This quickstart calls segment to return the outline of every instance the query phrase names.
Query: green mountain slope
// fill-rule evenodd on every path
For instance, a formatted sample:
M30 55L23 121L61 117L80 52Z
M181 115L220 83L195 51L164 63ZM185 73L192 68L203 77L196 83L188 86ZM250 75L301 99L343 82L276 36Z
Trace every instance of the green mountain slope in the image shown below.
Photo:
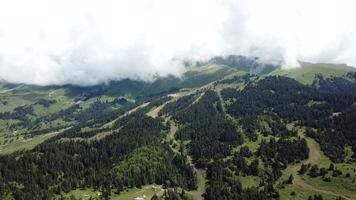
M116 81L92 87L64 86L54 86L42 87L22 84L16 85L0 84L0 199L122 199L146 195L149 200L155 193L159 198L178 199L309 199L337 199L356 199L356 126L355 122L356 76L355 69L342 65L303 63L300 69L282 70L272 66L264 66L262 71L257 63L231 56L228 61L220 60L205 66L190 67L183 77L163 77L150 83L128 80ZM253 73L249 73L250 65L254 67Z
M161 78L149 83L125 79L120 81L113 81L107 84L88 87L83 87L67 85L63 86L50 86L44 87L32 85L2 83L0 91L0 145L8 145L18 140L26 139L35 135L43 134L51 132L55 132L61 129L66 128L86 119L85 115L89 116L94 114L98 118L108 115L114 115L122 107L159 96L178 91L184 88L196 88L220 79L232 73L236 70L226 66L219 66L215 65L196 68L191 68L180 78L172 76Z
M289 77L294 79L304 84L311 84L314 80L316 75L321 74L324 78L335 77L339 77L344 75L349 72L356 72L356 68L341 64L328 64L314 63L310 63L302 62L298 68L290 69L286 70L282 69L275 70L267 75L273 76L274 75L279 75Z

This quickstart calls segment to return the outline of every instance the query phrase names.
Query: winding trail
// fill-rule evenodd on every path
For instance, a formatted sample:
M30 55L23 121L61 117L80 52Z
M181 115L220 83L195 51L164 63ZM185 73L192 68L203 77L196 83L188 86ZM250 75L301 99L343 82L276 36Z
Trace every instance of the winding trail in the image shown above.
M14 87L14 88L2 90L1 89L0 94L2 94L10 92L20 88L24 86L22 85L21 85Z
M206 174L206 170L198 169L194 168L194 169L197 174L198 183L198 187L197 190L188 192L193 195L194 199L195 200L202 200L204 199L202 195L205 193L206 183L206 178L205 180Z
M149 104L149 102L145 103L144 103L128 111L122 115L118 116L119 117L103 125L102 128L107 128L112 127L115 123L117 121L122 118L127 116L141 108L143 108Z
M206 180L205 178L206 174L206 170L202 169L197 169L192 161L192 159L188 154L188 161L194 168L194 170L197 176L198 186L197 184L198 188L196 190L187 192L190 194L194 197L194 200L203 200L203 196L202 195L204 194L206 186ZM175 135L178 130L178 127L169 117L165 120L170 122L170 130L167 136L167 141L173 140L173 143L179 144L180 143L176 140L175 139ZM171 148L174 152L179 153L179 151L171 146Z
M298 173L298 171L300 168L302 164L308 164L306 163L315 164L319 164L322 156L320 150L319 144L312 139L304 135L303 131L299 130L301 131L298 131L298 135L302 138L306 139L309 149L309 155L308 159L294 165L292 165L286 169L287 174L292 174L294 178L293 183L295 186L301 189L306 190L313 191L318 193L325 194L337 197L341 197L347 200L356 200L356 196L346 195L345 195L341 193L336 193L332 191L328 190L324 190L311 185L304 181Z

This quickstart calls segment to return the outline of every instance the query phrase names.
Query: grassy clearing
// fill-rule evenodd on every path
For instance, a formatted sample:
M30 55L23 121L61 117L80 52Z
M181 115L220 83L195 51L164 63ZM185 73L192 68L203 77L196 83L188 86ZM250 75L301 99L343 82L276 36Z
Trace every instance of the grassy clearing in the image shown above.
M55 89L51 90L47 88L39 88L35 86L23 86L21 87L17 87L13 90L8 90L4 93L0 93L0 112L11 112L17 107L26 105L30 105L34 110L34 115L28 115L28 119L33 121L40 117L47 116L58 112L71 106L71 100L65 96L65 89ZM23 140L23 137L27 132L32 131L25 128L13 126L21 121L10 119L5 120L0 120L0 146L0 153L5 152L13 152L14 150L26 149L28 145L33 146L42 140L46 139L48 135L42 138L38 137L27 140ZM56 127L64 127L72 124L60 119L36 125L36 130L46 129ZM45 107L39 104L36 104L40 99L55 100L55 103ZM9 147L9 151L5 149Z
M327 182L323 181L321 177L312 178L307 175L302 175L301 179L308 184L319 189L334 192L332 193L342 194L352 199L356 199L356 165L355 163L351 164L345 163L341 163L337 164L334 164L335 168L341 170L343 174L337 177L333 177L331 172L329 172L327 176L331 178L331 182ZM326 162L321 159L321 161L318 165L320 169L322 167L326 168L329 168L330 162ZM346 174L350 174L348 175L346 177Z
M29 150L33 148L37 145L54 136L58 134L58 132L52 132L54 133L50 133L34 137L34 138L27 139L14 141L14 142L9 144L3 145L0 146L0 154L8 154L12 153L16 151L25 150Z
M77 199L82 199L84 200L92 198L100 198L100 192L94 190L88 189L78 189L71 191L68 193L66 193L62 194L65 199L69 199L73 196ZM59 198L54 198L59 200L61 198L57 197Z
M335 200L335 196L324 194L308 190L303 189L294 185L286 185L284 188L279 190L280 198L282 200L307 200L309 196L312 196L321 194L323 195L323 199L328 200ZM291 195L294 191L295 195Z
M153 118L159 117L158 116L159 111L167 104L163 104L159 106L154 108L147 113L147 115Z
M259 184L261 180L261 178L257 176L239 176L238 178L241 183L243 187L244 188L259 187Z
M326 182L322 180L322 177L312 178L311 178L307 175L302 176L302 180L309 184L310 185L319 189L332 192L336 194L342 194L352 199L356 199L356 184L353 180L355 176L355 172L351 172L351 170L349 170L351 176L347 178L344 174L338 177L333 177L332 178L330 171L328 176L330 176L331 178L331 182ZM345 168L341 171L346 172Z
M268 75L278 75L285 76L296 79L298 81L304 84L310 84L312 83L314 79L316 74L322 74L325 78L327 77L336 76L334 77L342 76L348 72L352 72L351 71L355 72L356 70L355 68L347 66L348 65L339 64L335 64L305 63L301 63L301 66L297 68L289 69L288 70L282 69L274 71Z
M323 195L327 199L335 199L335 197L340 196L344 197L348 199L356 199L356 183L353 183L353 178L356 177L356 168L355 164L348 164L344 163L340 164L335 164L335 167L343 172L343 175L336 177L332 177L329 171L329 175L331 178L331 182L326 182L321 179L323 177L311 178L307 175L302 176L298 175L298 171L302 163L318 164L319 168L322 167L328 168L331 162L323 153L320 149L319 144L312 139L308 137L304 136L304 129L299 129L298 133L300 137L304 138L308 141L308 146L310 150L308 159L300 163L290 166L284 171L283 175L277 183L277 187L282 187L280 192L282 199L306 199L309 195L313 195L317 193ZM282 182L287 179L292 173L294 177L293 185L287 185L283 186ZM297 194L293 196L290 195L293 190ZM350 177L345 177L346 172L350 174Z
M148 185L141 188L135 188L129 189L119 194L117 194L113 192L110 197L111 200L130 200L136 197L141 197L146 196L146 199L151 199L154 194L161 195L163 194L163 190L160 186L152 185ZM77 199L81 199L86 200L92 198L96 199L100 199L101 195L101 193L97 191L90 189L77 189L77 190L70 191L72 192L61 194L67 199L68 199L72 196L73 196ZM60 199L58 196L56 199Z
M60 111L68 108L72 105L69 99L63 99L61 98L55 101L57 102L53 104L48 107L45 107L41 105L35 105L33 106L34 110L34 114L38 117L47 116L56 113Z
M123 192L119 195L114 194L111 198L113 200L128 200L138 197L146 196L147 199L151 199L154 194L161 195L163 194L163 190L160 186L156 186L150 185L149 186L145 186L141 189L136 188L134 189L130 189L128 190L129 191Z
M264 140L268 141L275 136L266 136L266 137L258 133L258 136L256 141L252 141L244 134L242 134L243 139L244 143L241 145L235 148L233 151L238 151L242 148L241 147L247 146L251 151L251 152L256 153L259 147L262 140Z
M244 88L245 84L243 83L233 83L229 84L217 84L214 88L215 91L219 91L220 93L223 89L227 89L231 88L233 89L242 90Z
M205 177L206 175L206 171L204 170L198 170L196 169L197 176L198 182L198 186L197 190L188 192L188 194L193 195L191 196L195 199L193 200L203 200L202 194L205 192L206 184L207 181Z
M61 118L58 118L58 119L48 122L41 124L40 129L46 129L56 127L66 127L74 124L74 122L69 122L65 121Z
M20 98L16 96L12 96L0 94L0 100L1 98L0 107L0 112L8 112L12 111L17 107L33 103L34 102L24 99ZM4 103L5 102L7 103Z

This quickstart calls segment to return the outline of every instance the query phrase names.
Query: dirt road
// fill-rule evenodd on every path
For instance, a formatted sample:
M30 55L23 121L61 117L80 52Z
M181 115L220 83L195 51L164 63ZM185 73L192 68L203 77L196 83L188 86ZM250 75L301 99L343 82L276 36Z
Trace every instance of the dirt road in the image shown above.
M286 171L289 174L293 174L294 180L293 179L293 184L297 187L301 188L301 189L313 191L318 193L325 194L337 197L342 197L347 200L356 200L356 196L350 196L333 192L328 190L324 190L311 185L307 183L298 175L298 171L300 168L302 164L308 164L306 163L315 164L319 164L322 156L320 150L319 144L312 139L305 136L302 130L297 133L300 137L306 139L308 144L309 150L309 158L306 160L302 162L295 165L293 165L287 168Z

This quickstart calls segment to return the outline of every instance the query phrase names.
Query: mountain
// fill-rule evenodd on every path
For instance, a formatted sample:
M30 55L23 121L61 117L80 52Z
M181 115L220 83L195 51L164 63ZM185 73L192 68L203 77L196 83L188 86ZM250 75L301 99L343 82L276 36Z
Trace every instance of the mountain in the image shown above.
M197 66L220 65L228 66L232 68L247 72L253 74L263 74L268 73L280 68L280 63L282 62L277 62L274 64L267 63L257 57L249 57L237 55L228 55L228 56L221 57L223 56L218 56L214 57L207 61L199 61L194 64Z
M356 199L356 73L355 68L344 65L301 62L301 68L286 70L277 65L263 64L259 59L232 55L225 57L217 57L208 61L187 65L187 72L181 77L159 77L150 83L126 79L89 87L82 87L69 85L40 87L32 85L0 83L0 199L131 199L144 196L148 199L301 199Z
M318 63L314 63L300 62L300 67L292 69L284 70L286 69L280 69L272 71L269 75L275 75L286 76L290 78L295 79L300 82L304 84L311 84L314 80L316 75L321 74L324 78L337 77L342 76L349 72L356 72L356 68L342 64L332 64Z

